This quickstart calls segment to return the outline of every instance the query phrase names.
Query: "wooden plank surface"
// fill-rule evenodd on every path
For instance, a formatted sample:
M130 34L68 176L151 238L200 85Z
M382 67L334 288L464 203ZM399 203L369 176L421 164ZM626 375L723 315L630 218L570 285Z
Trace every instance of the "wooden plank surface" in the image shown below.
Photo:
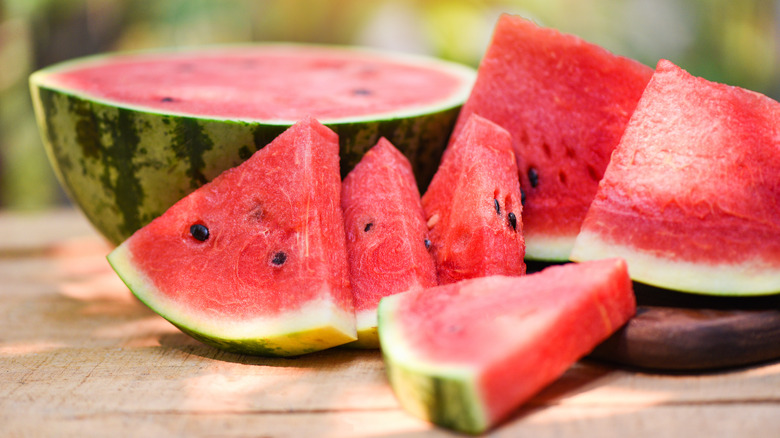
M192 340L136 301L104 261L109 249L78 213L67 210L32 215L0 213L0 322L0 436L164 436L169 437L224 436L294 437L315 436L349 437L458 436L416 419L400 409L386 380L379 352L336 349L292 359L266 359L225 353ZM780 363L703 373L654 374L592 361L581 361L490 434L501 437L657 437L661 436L756 437L780 437Z

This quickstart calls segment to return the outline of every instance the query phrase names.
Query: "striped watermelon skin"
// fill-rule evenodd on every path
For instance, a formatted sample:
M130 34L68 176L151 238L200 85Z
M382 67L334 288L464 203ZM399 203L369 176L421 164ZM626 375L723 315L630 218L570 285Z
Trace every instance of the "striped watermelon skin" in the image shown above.
M30 80L31 92L44 146L60 183L71 199L109 242L118 244L163 212L175 202L227 169L238 165L295 123L231 120L172 114L136 107L113 104L82 96L45 83L50 72L43 70L32 75ZM419 185L426 188L446 145L465 96L461 100L425 113L389 116L369 121L340 121L323 123L340 136L342 178L381 137L385 137L409 158Z

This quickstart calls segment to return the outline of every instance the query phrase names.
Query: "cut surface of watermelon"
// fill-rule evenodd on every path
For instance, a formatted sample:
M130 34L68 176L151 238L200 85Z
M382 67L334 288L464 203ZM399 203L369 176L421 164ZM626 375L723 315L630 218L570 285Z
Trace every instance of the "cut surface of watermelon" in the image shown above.
M324 123L403 116L403 112L427 112L434 108L460 105L464 92L464 77L471 76L468 68L404 54L391 55L366 49L290 44L267 44L260 46L238 46L215 49L181 50L117 54L113 56L97 56L74 63L65 62L40 81L48 87L66 90L73 94L115 105L201 118L246 121L260 120L265 122L289 125L308 115Z
M349 287L342 212L339 205L341 185L338 167L338 141L335 133L310 117L293 126L243 164L224 173L178 202L161 216L139 230L109 254L108 261L137 297L156 312L193 337L221 348L240 353L279 356L297 355L353 341L356 337L352 296Z
M344 215L351 286L355 300L358 341L351 343L351 347L378 348L377 325L377 307L382 297L407 290L431 287L437 284L435 264L425 245L427 230L419 192L408 159L389 142L383 138L368 152L343 181L341 202Z
M391 385L403 407L418 416L441 426L469 433L481 433L500 422L620 327L635 313L636 307L632 286L625 262L618 258L578 264L559 265L522 277L493 276L472 279L415 292L398 294L382 299L379 309L379 335Z
M613 156L571 255L574 261L619 256L627 260L633 279L663 288L709 294L744 295L780 293L780 103L758 93L693 76L667 60L661 60Z
M526 259L567 261L586 212L609 160L610 154L618 142L633 110L653 72L651 68L628 58L618 56L572 35L563 34L554 29L540 27L525 18L505 14L499 19L487 51L480 64L475 85L459 116L451 141L455 141L465 126L470 115L476 113L506 128L511 134L521 183L526 201L523 209Z
M516 164L509 133L498 125L474 114L469 120L457 141L451 144L445 152L439 167L422 199L422 203L429 231L430 250L436 263L439 284L451 283L464 279L492 275L525 275L523 228L523 212Z
M469 67L432 58L368 49L298 44L251 44L106 54L64 62L33 73L29 79L37 121L51 162L66 192L105 237L116 245L191 191L248 158L298 120L308 116L319 120L339 134L342 178L381 137L385 137L408 157L421 187L427 186L449 137L458 112L473 83L475 71Z

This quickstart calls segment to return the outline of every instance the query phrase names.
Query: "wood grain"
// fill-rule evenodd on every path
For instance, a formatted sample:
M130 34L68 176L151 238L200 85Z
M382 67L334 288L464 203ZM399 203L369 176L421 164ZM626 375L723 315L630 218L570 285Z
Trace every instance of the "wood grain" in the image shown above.
M134 299L105 263L106 246L75 212L48 212L35 217L0 214L0 230L13 225L17 234L35 236L28 241L20 237L0 242L0 436L237 437L439 437L458 436L410 416L399 407L386 380L379 352L336 349L292 359L267 359L224 353L190 339ZM775 437L780 429L780 362L707 373L668 373L648 372L584 359L515 413L511 419L490 433L499 437L587 437L730 436Z

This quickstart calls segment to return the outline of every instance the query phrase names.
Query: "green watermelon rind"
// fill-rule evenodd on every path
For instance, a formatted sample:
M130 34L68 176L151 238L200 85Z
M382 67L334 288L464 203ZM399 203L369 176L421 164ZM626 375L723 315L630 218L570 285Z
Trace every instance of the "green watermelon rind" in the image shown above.
M261 318L245 321L224 318L220 319L204 313L189 313L182 306L164 298L157 290L152 281L134 266L131 253L126 244L121 244L107 256L108 262L130 290L144 304L185 333L204 343L226 351L242 354L283 357L303 355L354 341L357 337L354 325L354 314L342 311L335 303L324 301L309 303L304 307L283 313L273 318Z
M239 120L161 112L150 108L119 104L105 99L99 99L58 87L51 78L56 71L84 62L98 62L105 54L57 64L30 75L30 86L36 117L46 152L63 189L100 233L116 246L184 196L229 168L236 166L276 137L298 120ZM463 103L467 97L477 72L470 67L425 57L351 48L344 50L364 51L444 70L463 80L462 89L447 100L437 104L387 114L319 121L339 134L342 177L357 164L364 153L382 137L387 138L410 159L419 187L426 187L434 173Z
M584 230L579 233L573 250L570 255L571 261L580 262L617 257L622 258L628 262L630 276L634 281L665 289L704 295L727 296L750 296L773 295L780 293L780 272L775 268L761 268L764 264L759 261L742 260L729 264L720 264L716 265L696 263L656 256L649 252L604 240L596 233Z
M414 350L407 345L401 332L402 328L394 317L399 303L407 293L401 293L381 299L378 309L378 320L380 345L389 382L399 402L405 410L422 419L446 428L477 435L490 427L488 416L484 409L475 371L465 366L426 362L415 354Z

